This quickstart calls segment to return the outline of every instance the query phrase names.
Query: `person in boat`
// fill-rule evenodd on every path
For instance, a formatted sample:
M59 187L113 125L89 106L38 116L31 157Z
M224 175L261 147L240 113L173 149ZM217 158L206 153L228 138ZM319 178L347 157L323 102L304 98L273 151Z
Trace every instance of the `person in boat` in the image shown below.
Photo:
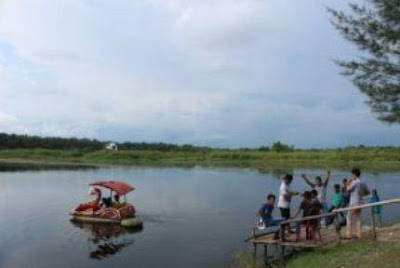
M118 209L119 208L123 207L125 204L121 202L120 201L120 197L117 193L115 196L114 194L114 200L112 204L113 207Z
M267 202L259 209L258 214L262 219L264 223L265 227L275 226L280 222L284 220L282 219L274 219L272 215L275 205L276 196L272 194L269 194L267 197Z
M102 198L102 202L101 207L109 208L113 206L112 202L111 197L105 197L107 198Z
M326 175L326 177L324 181L322 180L321 176L316 176L315 181L313 184L308 178L306 174L302 174L302 175L303 180L314 190L318 192L317 197L323 208L323 212L325 213L328 211L327 200L327 188L330 178L330 174L331 176L330 170L327 170ZM325 218L325 225L327 226L328 221Z
M286 220L290 219L291 214L290 212L290 208L292 197L297 195L300 193L299 192L291 190L290 185L291 184L293 180L293 176L290 174L286 174L283 178L283 180L280 186L278 206L280 210L282 218ZM290 225L288 224L284 226L283 227L283 232L287 229L288 229L290 233Z
M298 209L291 218L292 219L296 218L301 211L302 211L302 216L303 218L309 216L311 207L312 205L312 196L310 191L306 191L301 195L303 196L303 200L300 205ZM296 222L296 241L300 241L301 231L301 226L303 225L305 226L306 234L306 238L307 240L311 238L310 220L303 220L305 221Z

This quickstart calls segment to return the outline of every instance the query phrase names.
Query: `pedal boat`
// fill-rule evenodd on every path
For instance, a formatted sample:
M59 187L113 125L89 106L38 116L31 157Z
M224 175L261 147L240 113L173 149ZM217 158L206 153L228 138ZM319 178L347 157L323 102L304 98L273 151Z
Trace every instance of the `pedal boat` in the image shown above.
M137 217L135 207L127 201L126 195L130 192L134 190L134 187L124 182L118 181L102 181L98 182L90 183L89 194L96 197L90 202L80 204L69 212L72 217L71 221L78 222L105 223L110 223L119 224L126 227L142 228L142 221ZM117 204L113 204L108 206L103 205L105 199L107 199L110 204L113 196L117 194L120 198L123 197L124 201ZM102 192L99 188L104 188L110 190L110 198L102 198Z

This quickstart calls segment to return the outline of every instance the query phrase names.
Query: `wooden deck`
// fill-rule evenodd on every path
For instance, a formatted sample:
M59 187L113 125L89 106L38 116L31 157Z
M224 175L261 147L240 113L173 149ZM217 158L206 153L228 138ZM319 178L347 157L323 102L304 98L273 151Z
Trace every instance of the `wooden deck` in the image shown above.
M306 240L303 234L299 241L296 241L296 234L291 234L290 236L286 236L284 241L274 238L275 234L273 233L269 233L262 235L263 234L258 234L254 237L249 238L247 241L254 244L255 246L260 245L269 245L288 246L296 248L312 248L319 247L335 243L340 240L335 230L333 229L329 229L321 228L322 241L316 240L317 241L310 240Z
M361 209L370 209L371 221L371 227L368 228L375 240L377 237L377 233L375 225L375 219L372 212L374 207L395 204L400 204L400 198L395 198L397 199L386 200L374 203L370 203L357 206L350 207L333 210L332 212L324 214L306 217L298 219L292 219L279 223L278 230L276 231L263 231L266 233L256 233L259 232L256 228L253 229L252 236L246 239L245 242L253 243L255 251L257 251L257 245L264 245L265 254L268 245L275 245L280 246L283 251L285 247L299 248L312 248L321 247L339 242L341 241L342 234L346 231L345 227L335 230L335 227L327 228L322 227L321 232L322 240L320 241L318 236L317 240L308 240L304 237L305 233L302 227L300 240L296 242L296 234L292 234L288 236L285 235L283 240L283 226L307 220L322 219L328 217L335 217L334 221L338 224L338 213ZM276 232L279 232L279 238L275 239Z
M370 233L375 240L382 235L385 240L396 239L392 232L386 232L376 228L375 223L375 217L373 217L373 208L378 205L385 206L383 205L400 204L400 198L373 203L338 209L328 213L314 216L310 216L298 219L291 219L280 223L275 229L263 230L263 231L253 228L251 237L247 238L245 241L253 244L254 248L254 257L257 257L257 247L262 246L264 250L264 256L266 263L269 262L268 247L270 244L280 252L281 259L286 256L285 251L286 248L290 249L291 253L289 255L297 252L302 249L322 247L339 243L352 241L350 240L342 240L343 234L346 234L346 227L339 228L339 213L359 209L369 209L371 217L371 221L370 226L363 226L363 233ZM297 242L295 233L283 236L284 226L291 225L298 222L302 222L306 220L320 219L321 220L327 217L335 217L332 227L328 228L321 227L321 233L322 239L320 242L318 234L316 240L306 240L305 235L304 226L301 231L301 237ZM396 233L400 234L400 226L398 232ZM277 233L279 233L279 237L277 240Z

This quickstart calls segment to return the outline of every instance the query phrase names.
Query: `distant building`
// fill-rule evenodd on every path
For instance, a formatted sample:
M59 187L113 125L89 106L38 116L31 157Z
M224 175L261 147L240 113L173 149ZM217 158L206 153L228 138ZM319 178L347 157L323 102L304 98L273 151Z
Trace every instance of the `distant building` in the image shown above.
M105 145L105 149L110 150L118 151L118 147L116 143L109 143Z

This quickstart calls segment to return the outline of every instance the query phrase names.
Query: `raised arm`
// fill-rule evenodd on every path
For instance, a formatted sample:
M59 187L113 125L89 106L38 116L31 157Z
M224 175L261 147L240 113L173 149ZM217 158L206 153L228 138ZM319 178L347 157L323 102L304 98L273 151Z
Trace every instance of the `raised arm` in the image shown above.
M324 186L327 187L328 184L331 176L331 174L330 170L327 170L327 174L326 178L324 182Z
M307 178L306 174L302 174L301 176L306 183L311 187L314 188L315 186L315 184L311 183L309 179Z

